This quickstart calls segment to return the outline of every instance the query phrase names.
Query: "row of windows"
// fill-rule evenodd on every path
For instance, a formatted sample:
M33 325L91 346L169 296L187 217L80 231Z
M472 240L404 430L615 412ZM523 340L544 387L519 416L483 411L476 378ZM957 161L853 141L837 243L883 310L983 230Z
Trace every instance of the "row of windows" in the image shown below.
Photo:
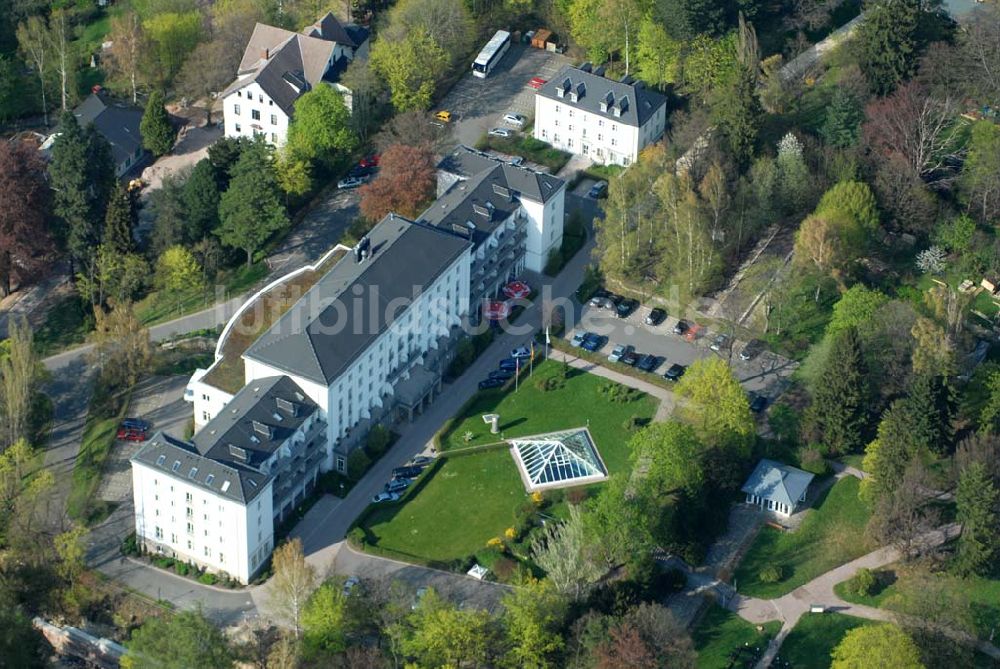
M558 133L553 133L552 142L557 144L560 140L560 137ZM542 129L541 134L542 140L548 140L548 133L546 129ZM610 141L610 146L617 146L617 140L613 136ZM567 147L573 147L573 138L567 138ZM596 138L598 142L603 141L603 135L599 133ZM584 127L582 135L585 139L587 136L587 132ZM572 132L573 130L573 125L569 125L568 130ZM556 121L556 126L558 126L558 121Z
M162 541L164 537L163 529L157 525L154 529L155 538ZM207 545L203 547L203 556L208 559L212 559L212 549ZM186 547L188 551L194 551L194 542L189 538L186 542ZM178 545L177 536L176 534L171 534L170 544L175 546ZM220 551L218 554L218 563L224 563L225 561L224 553Z
M261 120L261 112L256 109L251 109L251 119L255 121ZM270 114L270 125L278 125L278 118L276 114ZM233 108L234 114L238 116L241 115L241 106L238 104L234 104Z
M270 135L270 139L271 143L275 144L278 142L278 138L277 133L272 132ZM265 133L254 128L253 133L254 136L264 136ZM236 133L242 133L242 128L240 124L236 123L234 127Z
M253 94L247 91L246 97L249 101L253 99ZM258 94L258 102L263 103L264 101L264 97L262 94ZM244 97L242 89L237 92L237 97ZM273 100L268 99L268 104L273 106Z
M611 122L611 131L616 133L617 129L617 124ZM573 109L568 109L568 117L573 118L575 114ZM598 118L598 126L603 127L605 123L604 119ZM560 113L561 109L561 105L555 105L555 113ZM585 112L582 116L583 123L587 123L588 117ZM555 124L558 126L558 119Z

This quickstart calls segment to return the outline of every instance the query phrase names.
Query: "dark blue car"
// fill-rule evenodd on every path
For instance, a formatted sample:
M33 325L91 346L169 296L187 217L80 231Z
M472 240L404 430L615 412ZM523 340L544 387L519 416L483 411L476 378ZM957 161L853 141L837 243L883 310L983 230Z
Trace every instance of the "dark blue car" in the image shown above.
M514 375L514 371L505 369L500 369L489 372L489 378L494 379L498 379L504 381L511 379Z
M494 378L488 378L479 382L478 386L480 390L490 389L494 388L498 388L503 386L505 382L503 380Z
M581 344L581 348L590 352L594 352L600 349L604 342L604 337L589 332Z
M499 365L499 369L504 370L508 370L513 371L517 370L518 366L517 361L513 358L505 358L500 361Z

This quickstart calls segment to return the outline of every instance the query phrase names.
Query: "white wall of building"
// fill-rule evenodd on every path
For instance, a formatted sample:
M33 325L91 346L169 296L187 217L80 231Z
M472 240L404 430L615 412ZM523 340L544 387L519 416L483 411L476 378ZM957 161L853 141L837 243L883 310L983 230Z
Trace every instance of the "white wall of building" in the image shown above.
M548 143L554 147L571 153L586 155L596 163L628 165L636 160L641 150L662 137L665 126L665 105L649 118L641 128L624 123L612 116L584 111L558 99L554 99L535 94L535 122L533 134L535 138Z
M563 236L565 191L565 182L558 192L543 203L521 198L521 206L528 220L525 265L528 270L542 273L551 250L560 248Z
M220 412L232 399L233 395L200 380L192 380L187 384L193 393L193 407L195 432L199 430Z
M225 136L234 138L243 137L251 138L261 133L267 141L276 146L285 144L290 119L288 115L266 94L258 83L254 82L232 93L223 100Z
M154 466L133 462L132 469L136 535L146 547L217 572L225 572L245 584L273 550L272 490L269 482L248 506L219 495L199 484L185 482ZM170 462L164 465L169 470Z

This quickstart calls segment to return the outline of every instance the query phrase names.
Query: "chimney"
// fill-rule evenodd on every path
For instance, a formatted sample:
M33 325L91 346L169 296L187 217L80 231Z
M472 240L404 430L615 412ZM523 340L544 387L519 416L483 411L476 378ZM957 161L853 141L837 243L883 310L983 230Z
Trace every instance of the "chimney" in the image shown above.
M261 52L261 58L264 60L268 60L270 55L270 53L269 48L263 48Z

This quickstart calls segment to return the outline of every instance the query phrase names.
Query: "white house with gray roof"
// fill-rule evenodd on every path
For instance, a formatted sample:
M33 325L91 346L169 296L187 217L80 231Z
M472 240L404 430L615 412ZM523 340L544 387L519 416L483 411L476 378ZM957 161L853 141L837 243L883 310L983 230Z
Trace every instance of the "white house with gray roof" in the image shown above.
M338 83L339 76L351 60L368 55L369 31L361 26L343 24L330 12L317 22L298 33L260 23L256 24L237 71L237 79L222 93L225 135L232 138L261 136L276 147L284 144L296 101L305 93L319 85L331 85L344 95L346 104L351 108L350 90Z
M814 477L811 473L768 459L761 459L741 490L746 494L746 502L785 517L795 513L801 503L805 501L809 485Z
M326 426L315 403L286 375L257 379L242 389L223 410L188 442L159 432L131 458L136 537L147 552L168 556L247 583L265 563L273 548L274 528L313 490L327 451Z
M603 68L593 68L588 62L578 67L567 66L538 90L535 97L534 137L558 149L586 156L597 163L627 165L635 161L642 150L662 137L666 127L666 98L629 76L616 80L603 77Z

